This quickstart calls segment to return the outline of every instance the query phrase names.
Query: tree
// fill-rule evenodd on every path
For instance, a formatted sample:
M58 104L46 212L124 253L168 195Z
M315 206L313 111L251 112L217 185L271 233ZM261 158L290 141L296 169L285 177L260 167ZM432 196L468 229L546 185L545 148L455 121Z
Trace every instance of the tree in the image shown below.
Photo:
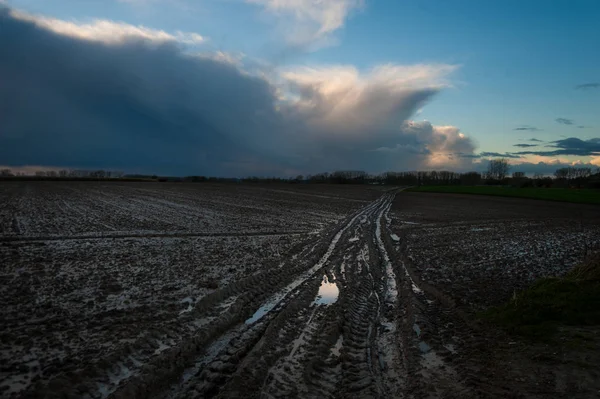
M533 185L532 181L528 178L526 176L524 172L513 172L511 180L511 184L514 186L519 187L526 187L531 186Z
M475 185L479 185L481 182L481 174L475 171L471 172L465 173L461 175L460 180L461 185L471 186Z
M505 179L508 174L510 167L506 158L502 158L500 159L490 160L488 165L488 169L486 174L486 178L490 180L494 180L499 181Z
M4 169L0 170L0 176L5 177L10 177L14 176L11 170L12 169Z
M580 186L592 176L592 169L588 167L583 167L579 168L575 167L564 167L556 170L554 174L557 180L564 185L568 184L569 185L575 184L578 186Z

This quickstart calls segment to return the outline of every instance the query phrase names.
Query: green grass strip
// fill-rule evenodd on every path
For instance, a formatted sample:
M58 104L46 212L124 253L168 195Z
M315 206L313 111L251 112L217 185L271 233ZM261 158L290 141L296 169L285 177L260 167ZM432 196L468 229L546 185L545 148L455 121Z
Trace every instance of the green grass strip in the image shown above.
M407 190L413 192L428 192L445 193L468 194L497 196L535 199L579 203L583 203L600 204L600 190L590 189L549 188L521 188L490 186L422 186L420 187L413 187Z

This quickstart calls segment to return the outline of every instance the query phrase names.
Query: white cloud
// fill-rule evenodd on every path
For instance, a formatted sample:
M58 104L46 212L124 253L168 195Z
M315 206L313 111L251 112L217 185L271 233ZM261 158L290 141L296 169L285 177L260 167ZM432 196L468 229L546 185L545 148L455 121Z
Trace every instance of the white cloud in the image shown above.
M286 31L286 37L291 44L298 45L305 45L321 41L326 41L332 33L343 27L346 20L352 10L362 7L364 0L245 0L249 3L260 5L270 14L282 19L281 25Z
M243 67L243 61L246 56L244 53L235 53L220 51L215 51L213 52L205 52L197 53L196 55L201 58L210 59L220 62L225 63L241 68Z
M425 155L424 160L421 166L424 167L439 168L450 167L456 169L463 169L467 167L472 163L471 159L467 159L460 156L460 154L473 154L476 147L475 143L457 127L453 126L436 126L427 121L406 121L400 130L405 135L414 138L416 144L401 145L399 144L394 147L387 147L379 148L378 151L391 152L406 152Z
M129 40L141 40L158 43L174 42L184 44L195 45L205 42L206 38L196 33L178 31L172 34L162 30L153 29L140 25L136 26L122 22L107 20L96 19L89 23L81 23L34 15L15 10L11 10L11 16L21 20L31 22L38 26L54 32L58 34L75 38L82 40L101 42L107 44L119 44Z
M362 75L355 67L345 65L313 68L303 67L284 70L281 75L290 87L288 100L293 106L295 111L303 115L303 119L308 120L312 126L323 128L332 133L338 132L347 138L367 136L376 130L381 135L387 133L396 134L402 123L407 119L434 94L442 88L448 86L447 77L458 67L453 65L421 65L405 66L389 64L375 67Z

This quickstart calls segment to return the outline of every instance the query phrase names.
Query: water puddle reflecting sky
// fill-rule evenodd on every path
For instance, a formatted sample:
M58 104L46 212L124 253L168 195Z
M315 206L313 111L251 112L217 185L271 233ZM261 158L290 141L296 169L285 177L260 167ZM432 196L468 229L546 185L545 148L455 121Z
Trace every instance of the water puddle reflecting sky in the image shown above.
M339 289L335 282L330 283L328 277L324 274L323 279L316 298L315 299L314 303L318 305L330 305L336 302L338 298L339 294Z

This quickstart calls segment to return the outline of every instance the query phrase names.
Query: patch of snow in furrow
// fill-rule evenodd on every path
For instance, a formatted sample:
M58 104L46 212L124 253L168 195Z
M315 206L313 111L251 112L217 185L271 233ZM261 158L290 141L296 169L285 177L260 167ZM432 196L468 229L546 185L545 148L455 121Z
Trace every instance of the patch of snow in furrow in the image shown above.
M400 240L400 239L397 235L392 233L390 236L392 239L393 240L397 242L401 241Z
M118 363L119 371L115 374L108 372L109 384L97 383L98 389L102 399L106 398L112 393L116 391L119 386L119 382L130 378L137 373L132 372L127 366L120 362Z
M413 329L415 332L418 338L419 336L420 338L421 330L418 324L414 323L413 325Z
M420 362L422 366L429 369L434 368L438 368L444 366L445 364L441 357L439 357L435 351L430 349L427 353L422 354L422 357Z
M180 315L184 313L190 312L193 308L193 306L192 306L194 302L191 297L187 297L180 301L180 303L187 303L188 305L188 307L184 309L179 312Z
M136 302L131 300L131 293L127 291L124 291L119 294L111 294L107 295L106 300L106 309L110 310L114 309L119 310L131 309L137 307L138 305Z
M352 243L357 241L360 239L357 237L353 237L349 239L349 240L347 241Z
M130 355L129 358L136 368L137 367L140 367L144 364L141 362L132 355Z
M405 275L410 279L412 291L416 294L422 294L423 292L423 290L417 286L406 268L404 268L405 272Z
M120 368L120 370L118 374L109 374L110 381L115 387L119 385L120 381L124 380L132 376L133 373L132 373L130 369L123 364L124 363L119 362L118 365Z
M169 347L171 346L167 345L160 340L156 340L156 341L159 346L154 352L155 355L157 355L166 350L167 349L171 348Z
M288 354L288 359L293 359L294 355L298 349L302 344L306 342L304 338L306 335L310 326L310 324L315 314L318 307L315 307L312 312L303 330L298 338L295 339L293 345L292 349L289 355Z
M400 221L400 223L405 224L413 225L417 225L421 223L412 222L408 221Z
M381 200L377 200L375 203L367 207L354 217L341 229L337 233L332 240L326 252L316 264L279 292L274 295L254 313L254 315L245 321L245 324L253 324L261 319L274 308L292 291L321 269L331 256L343 234L352 226L357 219L371 209L374 205L378 204Z
M197 328L200 328L208 324L213 321L217 317L204 317L206 318L202 318L193 320L191 324Z
M339 357L341 353L341 349L343 344L343 335L340 335L334 346L331 348L331 352L334 356Z
M98 390L102 399L106 398L112 392L108 389L110 388L106 386L106 384L101 383L97 383Z

